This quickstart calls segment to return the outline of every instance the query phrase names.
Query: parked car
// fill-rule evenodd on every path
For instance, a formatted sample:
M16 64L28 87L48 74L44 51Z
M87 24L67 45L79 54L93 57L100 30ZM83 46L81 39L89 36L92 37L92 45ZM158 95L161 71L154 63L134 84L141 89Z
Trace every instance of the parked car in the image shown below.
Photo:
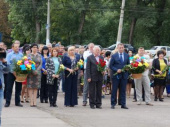
M124 46L127 50L131 50L134 54L136 51L136 50L132 45L128 44L124 44ZM107 48L104 49L106 50L112 51L116 48L116 44L114 44L112 45Z
M146 52L148 52L152 54L152 56L155 56L157 52L158 51L162 49L165 49L166 51L166 57L169 57L170 55L170 47L168 46L153 46L150 50L146 50Z

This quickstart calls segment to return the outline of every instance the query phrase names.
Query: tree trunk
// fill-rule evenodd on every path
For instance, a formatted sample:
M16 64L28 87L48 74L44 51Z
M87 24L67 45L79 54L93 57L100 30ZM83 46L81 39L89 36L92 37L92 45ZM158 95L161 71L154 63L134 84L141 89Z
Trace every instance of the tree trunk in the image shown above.
M35 40L35 43L39 44L40 43L40 31L41 31L41 25L40 22L38 21L38 19L36 19L36 40ZM37 18L37 17L36 17Z
M89 0L83 0L83 4L85 5L85 10L82 10L81 13L80 22L78 31L77 40L77 44L81 44L81 36L83 29L85 21L86 13L86 9L88 8L89 4Z
M133 16L130 29L129 40L129 44L133 45L134 32L137 20L137 19L138 18L134 17ZM141 1L139 0L137 0L136 5L138 8L138 4L139 5Z
M80 23L78 31L77 44L80 44L81 42L81 35L83 28L85 20L86 12L85 10L82 10L81 14Z
M161 45L161 37L160 32L161 34L160 30L162 26L162 24L164 20L164 17L163 19L162 15L165 10L166 0L160 0L156 6L156 8L159 8L158 13L157 23L156 28L157 28L156 32L156 36L157 40L156 39L157 43L156 41L157 45Z
M133 18L131 24L130 32L129 39L129 44L133 45L133 39L134 35L133 37L134 33L134 30L136 25L137 19L138 18Z
M34 14L35 24L36 30L36 34L35 43L39 44L40 42L40 36L39 36L41 29L41 24L40 24L38 16L36 14L36 1L34 0L32 0L33 8L33 9L35 13Z

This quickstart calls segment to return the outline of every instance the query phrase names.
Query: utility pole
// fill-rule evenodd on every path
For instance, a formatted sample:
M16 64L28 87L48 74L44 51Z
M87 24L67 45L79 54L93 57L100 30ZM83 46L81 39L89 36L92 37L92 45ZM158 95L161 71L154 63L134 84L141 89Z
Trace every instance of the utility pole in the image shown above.
M121 12L120 16L119 25L117 37L117 41L116 44L121 43L122 33L123 23L124 15L125 1L126 0L122 0Z
M50 44L50 0L48 0L47 11L47 19L46 32L46 46L49 42Z

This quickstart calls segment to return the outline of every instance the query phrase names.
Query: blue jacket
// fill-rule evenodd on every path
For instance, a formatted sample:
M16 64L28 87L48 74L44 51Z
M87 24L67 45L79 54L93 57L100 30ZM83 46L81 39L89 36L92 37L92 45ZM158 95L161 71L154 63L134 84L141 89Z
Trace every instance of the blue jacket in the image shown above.
M119 74L115 75L114 74L118 71L116 70L121 69L126 65L130 64L130 62L129 57L127 53L123 53L124 55L124 61L122 64L120 58L119 59L119 54L118 53L114 53L116 54L112 55L110 63L110 68L113 72L113 78L126 79L128 78L128 72L123 72Z

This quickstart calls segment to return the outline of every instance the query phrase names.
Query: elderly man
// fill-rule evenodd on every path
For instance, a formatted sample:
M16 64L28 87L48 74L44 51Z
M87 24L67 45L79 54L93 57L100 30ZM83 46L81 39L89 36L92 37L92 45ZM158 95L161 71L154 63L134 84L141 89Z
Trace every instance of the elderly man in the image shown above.
M117 46L118 52L113 55L112 55L110 63L110 68L113 72L113 74L118 73L112 77L112 86L111 103L111 108L114 109L115 109L115 106L117 102L116 99L117 101L117 91L120 84L120 98L121 108L125 109L129 109L126 106L126 87L128 76L128 72L122 72L122 68L126 65L128 65L130 63L128 53L127 55L124 51L124 44L120 43Z
M101 98L102 94L102 89L103 77L103 73L99 71L98 70L97 63L96 65L97 61L99 64L99 60L102 59L104 62L104 59L101 55L100 57L101 49L97 46L95 46L93 50L93 54L88 57L87 60L86 74L89 84L89 100L91 109L95 109L95 107L101 109L102 102Z
M12 91L14 83L15 81L15 105L21 107L23 107L23 105L21 105L20 100L20 96L22 87L22 83L20 82L16 82L15 80L16 78L13 70L14 68L14 61L16 61L22 59L23 55L23 54L19 52L19 44L17 43L13 43L12 47L13 51L8 54L7 57L7 62L10 66L10 71L8 75L7 87L6 92L6 102L5 107L9 107L10 105L11 98L12 94Z
M92 55L93 51L94 45L95 44L91 43L88 45L88 49L90 50L85 51L83 55L84 63L84 80L83 95L83 106L86 106L87 105L87 101L89 86L89 84L87 80L86 70L87 58L88 56Z
M141 105L142 99L142 84L145 92L145 99L146 105L152 106L154 105L149 102L151 101L150 94L150 82L148 74L149 74L149 69L147 69L147 71L146 69L144 73L143 71L142 78L140 79L135 79L135 87L137 99L138 105ZM138 50L138 55L139 57L143 57L145 60L146 61L149 63L150 61L150 57L147 55L145 55L145 51L143 47L140 47Z

